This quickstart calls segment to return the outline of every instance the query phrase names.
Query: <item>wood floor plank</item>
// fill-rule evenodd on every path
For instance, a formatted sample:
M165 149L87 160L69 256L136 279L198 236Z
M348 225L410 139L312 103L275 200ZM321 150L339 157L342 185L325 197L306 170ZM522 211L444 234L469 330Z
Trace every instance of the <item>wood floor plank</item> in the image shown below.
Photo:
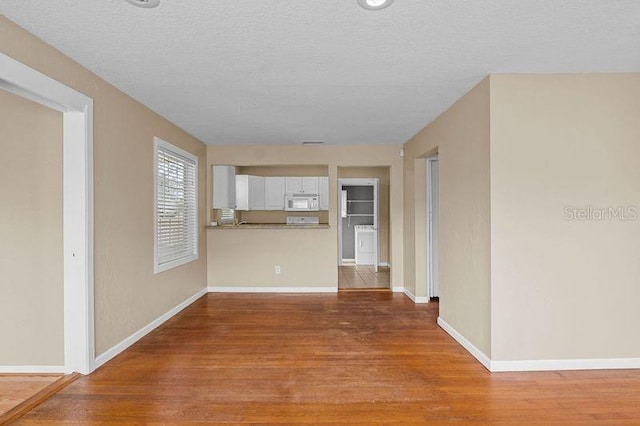
M21 391L25 390L24 384L28 381L43 384L45 386L40 386L37 391L33 392L14 406L4 412L0 413L0 425L6 424L14 422L26 413L32 410L44 401L74 381L81 375L77 373L66 375L27 375L21 380L16 380L16 382L23 385L20 389ZM7 383L6 379L3 383Z
M304 424L479 424L640 424L640 372L635 370L520 373L490 373L436 325L438 304L415 305L404 296L387 292L349 292L336 295L284 295L208 294L90 376L84 376L21 418L17 424L191 424L201 422L215 423Z
M58 379L63 375L59 374L0 374L0 415L10 410Z

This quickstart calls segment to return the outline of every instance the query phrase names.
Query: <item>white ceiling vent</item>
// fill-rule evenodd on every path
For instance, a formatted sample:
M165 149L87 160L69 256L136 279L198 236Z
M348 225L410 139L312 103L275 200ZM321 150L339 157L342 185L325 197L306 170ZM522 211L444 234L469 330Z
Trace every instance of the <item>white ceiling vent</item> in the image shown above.
M320 140L306 140L301 142L303 143L301 144L306 145L320 145L324 144L324 141Z
M129 3L135 6L143 8L153 8L158 6L160 2L160 0L125 0Z

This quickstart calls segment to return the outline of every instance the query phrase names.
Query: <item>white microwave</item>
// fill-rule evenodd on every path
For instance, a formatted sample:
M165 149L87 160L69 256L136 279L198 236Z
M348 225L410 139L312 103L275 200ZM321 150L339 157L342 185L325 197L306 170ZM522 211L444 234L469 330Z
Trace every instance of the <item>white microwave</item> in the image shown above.
M285 211L319 211L319 194L285 194Z

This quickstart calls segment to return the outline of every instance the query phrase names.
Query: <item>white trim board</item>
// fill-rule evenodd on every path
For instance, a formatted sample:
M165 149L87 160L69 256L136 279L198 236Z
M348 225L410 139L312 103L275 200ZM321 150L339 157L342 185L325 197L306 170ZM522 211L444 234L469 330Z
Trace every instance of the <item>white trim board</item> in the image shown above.
M31 100L63 113L63 267L64 321L64 369L66 373L77 372L84 374L92 373L95 353L94 344L94 289L93 238L94 234L93 211L93 100L81 93L0 52L0 88Z
M392 286L392 292L397 293L404 293L405 291L404 287L402 286Z
M338 266L356 266L355 259L340 259L342 260L342 264ZM390 263L386 262L379 262L378 266L383 267L391 267Z
M640 358L614 358L610 359L576 359L554 360L526 360L504 361L491 361L491 372L514 372L537 371L583 370L598 370L621 369L640 369Z
M213 293L338 293L338 287L235 287L215 286L213 287L208 287L208 292Z
M437 324L483 365L486 368L491 372L491 362L490 358L468 340L461 334L440 317L438 317Z
M95 368L98 368L118 355L127 349L139 340L187 307L204 295L208 293L207 288L200 290L196 293L167 312L109 349L100 355L95 360Z
M640 369L640 358L585 359L545 360L530 360L496 361L492 360L439 316L437 324L491 372L522 372L545 371L582 370L630 369Z
M65 372L65 366L62 365L58 366L45 366L34 365L30 366L0 366L0 374L14 374L18 373L41 374L53 374L57 373L64 374Z
M403 290L404 294L408 297L416 304L424 304L429 303L429 298L427 297L419 297L414 295L411 291L406 288L403 288Z

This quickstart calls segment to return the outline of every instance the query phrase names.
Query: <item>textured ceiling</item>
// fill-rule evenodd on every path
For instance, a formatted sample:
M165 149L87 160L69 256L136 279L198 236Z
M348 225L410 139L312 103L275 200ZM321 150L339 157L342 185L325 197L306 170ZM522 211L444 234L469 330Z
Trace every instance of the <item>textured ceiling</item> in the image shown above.
M488 73L515 72L617 72L640 71L640 0L398 0L389 8L375 12L362 10L354 0L200 0L163 0L157 9L140 9L120 0L0 0L0 12L165 117L208 144L251 143L299 143L303 140L324 140L328 144L367 144L404 143Z

